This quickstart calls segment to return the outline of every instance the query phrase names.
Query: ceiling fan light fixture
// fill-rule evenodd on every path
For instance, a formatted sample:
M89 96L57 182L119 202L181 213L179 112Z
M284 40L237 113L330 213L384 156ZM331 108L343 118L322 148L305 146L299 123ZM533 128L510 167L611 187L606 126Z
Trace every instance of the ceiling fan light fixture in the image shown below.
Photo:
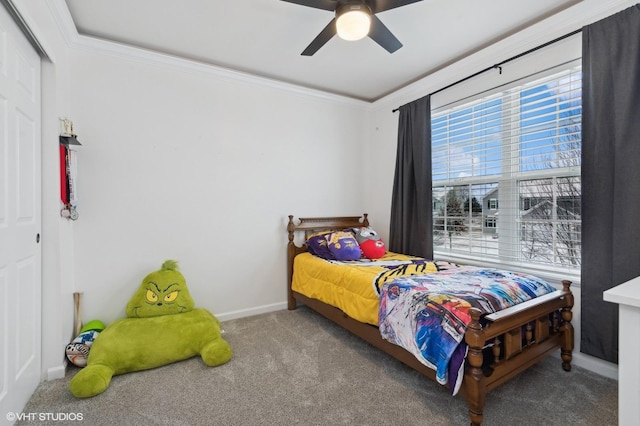
M363 5L347 5L347 7L337 13L336 24L336 28L338 36L343 39L349 41L354 41L359 40L367 36L369 32L371 23L371 15L369 10Z

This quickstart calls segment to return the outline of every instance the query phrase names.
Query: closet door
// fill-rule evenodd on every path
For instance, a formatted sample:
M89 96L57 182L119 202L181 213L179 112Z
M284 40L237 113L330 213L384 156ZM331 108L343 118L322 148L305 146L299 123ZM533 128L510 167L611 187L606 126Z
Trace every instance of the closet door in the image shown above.
M0 425L13 424L40 381L41 375L41 246L40 242L41 218L40 210L41 200L41 141L40 58L4 8L0 4Z

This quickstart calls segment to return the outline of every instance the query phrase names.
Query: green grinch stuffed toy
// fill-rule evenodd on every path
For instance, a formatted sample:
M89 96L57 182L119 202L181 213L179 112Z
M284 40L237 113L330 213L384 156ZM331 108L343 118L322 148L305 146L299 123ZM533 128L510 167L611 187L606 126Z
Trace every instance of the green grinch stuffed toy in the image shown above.
M194 301L190 295L184 278L177 268L177 262L168 259L163 264L161 269L146 276L141 285L127 305L126 310L127 317L116 321L106 327L99 335L92 346L87 359L87 366L76 374L70 382L69 387L74 396L80 398L90 397L100 394L108 388L112 376L125 373L153 368L189 358L199 354L206 365L217 366L225 363L231 359L232 351L229 345L221 336L220 325L216 317L206 310L201 308L194 309Z

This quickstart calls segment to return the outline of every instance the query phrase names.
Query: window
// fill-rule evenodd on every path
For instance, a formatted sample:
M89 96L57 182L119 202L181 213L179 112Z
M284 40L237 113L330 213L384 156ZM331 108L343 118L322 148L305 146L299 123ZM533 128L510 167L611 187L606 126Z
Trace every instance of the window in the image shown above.
M439 256L460 257L504 264L524 264L534 269L556 268L578 272L580 267L581 229L581 195L580 172L581 150L581 73L578 67L448 109L432 112L432 169L434 250Z

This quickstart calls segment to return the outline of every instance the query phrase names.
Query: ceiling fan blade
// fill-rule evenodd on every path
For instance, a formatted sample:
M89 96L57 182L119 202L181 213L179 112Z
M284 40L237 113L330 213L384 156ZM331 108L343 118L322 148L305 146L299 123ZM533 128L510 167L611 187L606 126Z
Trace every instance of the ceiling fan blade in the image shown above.
M390 53L392 53L399 49L403 46L402 44L381 21L374 15L372 15L371 28L368 36L376 42Z
M307 47L300 55L307 56L311 56L314 54L336 34L336 30L335 17L330 22L318 35Z
M404 6L421 1L423 0L369 0L369 4L373 14L377 13L391 9Z
M324 10L335 11L337 7L337 0L281 0L288 2L305 6Z

